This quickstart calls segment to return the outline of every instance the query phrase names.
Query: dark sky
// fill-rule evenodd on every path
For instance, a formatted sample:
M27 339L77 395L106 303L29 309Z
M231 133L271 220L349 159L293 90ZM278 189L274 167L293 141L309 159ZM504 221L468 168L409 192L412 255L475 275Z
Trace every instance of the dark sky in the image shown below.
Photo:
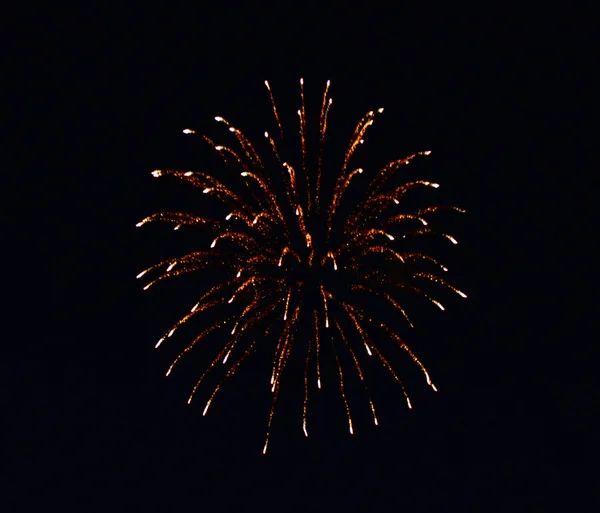
M413 511L542 511L556 504L578 510L594 496L593 431L589 427L599 396L592 388L586 347L597 335L581 326L600 311L586 267L593 259L589 250L576 262L571 261L581 242L567 228L569 215L579 216L581 233L591 227L593 214L587 214L598 179L591 177L579 150L590 139L574 135L589 118L580 102L592 89L581 73L592 43L580 13L479 11L412 12L362 2L308 9L303 3L275 8L221 4L188 10L80 8L76 11L48 9L9 15L4 62L9 132L6 139L11 165L2 175L5 289L8 303L2 361L8 483L23 510L48 506L66 511L94 510L235 511L269 506L274 511ZM304 77L308 97L318 101L327 78L332 80L332 128L345 134L365 111L384 105L386 112L366 162L429 148L435 151L423 171L441 182L443 198L470 211L450 221L460 243L449 255L468 302L449 296L446 312L423 313L414 337L441 391L434 395L420 378L410 385L415 407L408 413L398 391L382 372L373 376L382 412L380 428L371 428L364 404L355 405L357 435L348 435L339 395L325 395L311 419L311 437L304 440L298 420L301 404L282 403L267 457L261 455L268 409L259 387L260 365L226 387L207 417L201 417L201 402L189 407L184 402L199 370L190 365L168 379L163 376L172 353L153 350L156 340L189 305L185 282L144 294L135 274L177 248L174 236L151 227L136 231L135 223L165 204L177 205L179 188L152 181L150 170L187 164L197 151L182 140L181 129L190 126L215 136L214 115L223 115L257 137L273 125L263 80L271 81L283 109L296 111L299 78ZM564 286L574 300L564 307L556 297ZM573 304L590 297L586 311Z

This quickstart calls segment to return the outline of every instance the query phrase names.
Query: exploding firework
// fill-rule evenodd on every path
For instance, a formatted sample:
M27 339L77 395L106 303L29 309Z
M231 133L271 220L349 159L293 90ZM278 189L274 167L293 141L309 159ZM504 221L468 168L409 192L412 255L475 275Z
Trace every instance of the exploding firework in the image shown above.
M351 166L353 156L383 108L366 113L357 124L341 162L341 168L326 189L323 151L332 101L327 82L320 109L318 132L313 139L315 152L310 155L304 96L304 81L300 79L299 131L285 135L270 84L266 82L276 127L276 136L264 133L269 148L262 158L245 133L220 116L214 119L230 131L233 146L217 145L208 136L200 136L223 160L238 179L241 191L205 172L186 170L154 170L153 177L176 176L228 208L224 219L172 212L156 213L138 222L138 227L151 222L170 222L176 231L185 226L198 226L209 232L204 249L158 263L141 272L136 278L152 276L144 290L167 278L220 268L226 278L208 289L185 316L176 322L155 345L159 346L190 319L209 314L212 322L185 347L168 368L167 375L201 340L225 330L227 339L192 389L189 404L205 377L219 362L230 365L222 380L213 390L203 409L205 415L225 379L233 375L242 363L257 347L258 336L265 351L272 351L270 387L272 397L263 454L266 450L284 369L295 346L304 360L304 396L301 426L306 437L310 365L315 367L316 387L322 388L320 357L324 341L332 344L339 377L339 387L346 411L350 434L354 432L350 408L346 396L342 352L366 389L361 359L373 357L397 382L409 408L413 408L402 381L384 353L394 346L409 355L423 373L428 385L437 390L424 366L394 329L387 324L380 310L367 307L375 301L383 302L413 327L404 306L400 304L399 294L409 291L443 310L443 305L422 288L428 282L447 287L465 299L466 295L439 276L449 270L428 254L411 252L405 248L408 238L434 233L427 219L442 206L431 206L415 210L403 208L407 194L417 188L438 188L438 183L421 180L390 186L391 177L414 160L432 153L425 150L388 163L361 186L361 193L347 194L352 184L369 174ZM287 140L300 138L299 163L283 159ZM406 269L401 280L385 271L386 262ZM373 423L378 424L375 406L367 393ZM450 234L438 233L454 244L458 242ZM350 196L352 201L350 210L342 208ZM196 130L185 129L183 134L194 135ZM310 180L310 168L317 179ZM458 207L445 207L462 212Z

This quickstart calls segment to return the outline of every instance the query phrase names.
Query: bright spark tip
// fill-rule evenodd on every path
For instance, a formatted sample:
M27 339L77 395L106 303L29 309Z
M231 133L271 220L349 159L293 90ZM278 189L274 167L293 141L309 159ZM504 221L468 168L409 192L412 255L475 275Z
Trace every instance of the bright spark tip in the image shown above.
M184 176L190 176L194 173L191 171L187 171L189 172L184 173Z
M219 116L216 116L214 119L218 122L224 121L223 120L223 118Z
M205 194L211 191L211 188L206 188L203 190L203 194L204 192Z
M183 130L183 133L187 135L187 134L191 134L195 133L195 131L188 128L187 128Z
M378 113L383 113L384 109L385 108L379 108L378 111Z

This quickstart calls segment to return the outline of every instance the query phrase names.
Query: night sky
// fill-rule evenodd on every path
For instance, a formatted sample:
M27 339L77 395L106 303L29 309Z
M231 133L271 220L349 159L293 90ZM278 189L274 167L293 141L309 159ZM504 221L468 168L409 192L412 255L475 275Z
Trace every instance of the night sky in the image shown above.
M580 216L579 230L592 229L589 211L598 177L576 186L576 173L592 173L577 149L562 157L570 145L586 146L586 138L573 135L590 117L579 110L581 99L592 89L579 73L592 43L581 17L548 12L404 11L367 2L307 9L302 3L272 9L221 4L189 10L115 9L43 10L10 14L5 40L5 99L10 125L5 141L10 159L2 174L3 271L7 306L1 362L7 480L6 511L51 509L70 511L243 511L260 507L280 511L549 511L554 506L577 512L597 501L591 422L599 404L586 349L598 335L583 326L600 313L597 299L580 308L574 303L593 296L591 278L584 269L594 258L584 247L579 261L570 261L582 243L568 228L568 215ZM468 300L445 294L446 312L416 302L419 322L409 342L424 360L440 391L434 394L408 360L396 369L406 375L414 408L409 412L398 388L382 369L370 376L381 426L372 426L367 405L351 397L361 386L349 386L357 434L350 436L333 375L309 419L309 439L301 431L301 404L293 395L277 409L268 455L261 454L270 403L259 355L223 389L206 417L202 417L203 400L187 405L189 390L203 369L192 363L164 378L174 350L154 350L154 343L190 305L191 292L185 279L144 292L135 274L154 262L175 254L182 237L189 245L193 231L174 234L151 225L137 230L134 223L157 210L205 200L170 181L154 180L149 173L155 168L206 168L205 153L180 134L188 126L219 139L214 116L222 115L263 145L262 131L275 129L264 79L271 82L281 111L292 115L299 106L299 77L305 80L308 109L317 109L326 80L332 79L331 138L340 142L366 111L384 106L385 113L366 142L363 168L429 148L434 153L418 172L443 184L435 196L469 210L466 215L440 215L460 244L440 251ZM571 301L556 299L563 287Z

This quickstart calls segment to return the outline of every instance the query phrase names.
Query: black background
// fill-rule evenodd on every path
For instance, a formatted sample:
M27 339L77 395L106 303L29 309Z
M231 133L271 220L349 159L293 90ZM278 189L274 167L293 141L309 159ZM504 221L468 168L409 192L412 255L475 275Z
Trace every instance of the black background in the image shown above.
M50 506L66 510L236 510L261 507L281 511L365 511L406 508L423 511L527 511L590 505L597 502L593 420L599 401L588 354L597 336L592 324L600 309L593 295L593 197L598 181L585 155L592 145L588 79L592 41L583 13L427 9L417 12L362 3L244 7L223 3L186 10L85 8L7 13L3 61L7 126L2 215L5 311L2 365L7 486L15 500L6 511ZM364 404L356 405L357 435L349 436L338 395L322 401L310 423L311 437L303 438L298 419L301 404L282 405L267 456L261 454L269 403L256 393L264 376L257 371L231 384L203 419L201 402L185 405L197 369L190 366L167 379L168 355L152 349L157 339L190 304L179 295L186 284L144 293L134 275L175 248L175 236L134 224L169 201L177 203L178 189L150 178L151 169L180 166L192 149L182 141L181 129L188 126L216 135L213 117L221 114L256 137L273 125L263 80L270 80L282 109L298 109L298 78L304 78L308 97L319 101L326 79L332 79L332 131L347 132L365 111L382 106L386 109L366 162L381 150L390 159L426 148L435 151L423 171L442 183L441 193L470 212L451 221L460 243L452 252L458 280L470 296L466 302L450 298L445 312L434 311L414 336L441 392L434 394L419 380L412 387L414 409L408 413L398 391L380 375L381 426L370 427Z

